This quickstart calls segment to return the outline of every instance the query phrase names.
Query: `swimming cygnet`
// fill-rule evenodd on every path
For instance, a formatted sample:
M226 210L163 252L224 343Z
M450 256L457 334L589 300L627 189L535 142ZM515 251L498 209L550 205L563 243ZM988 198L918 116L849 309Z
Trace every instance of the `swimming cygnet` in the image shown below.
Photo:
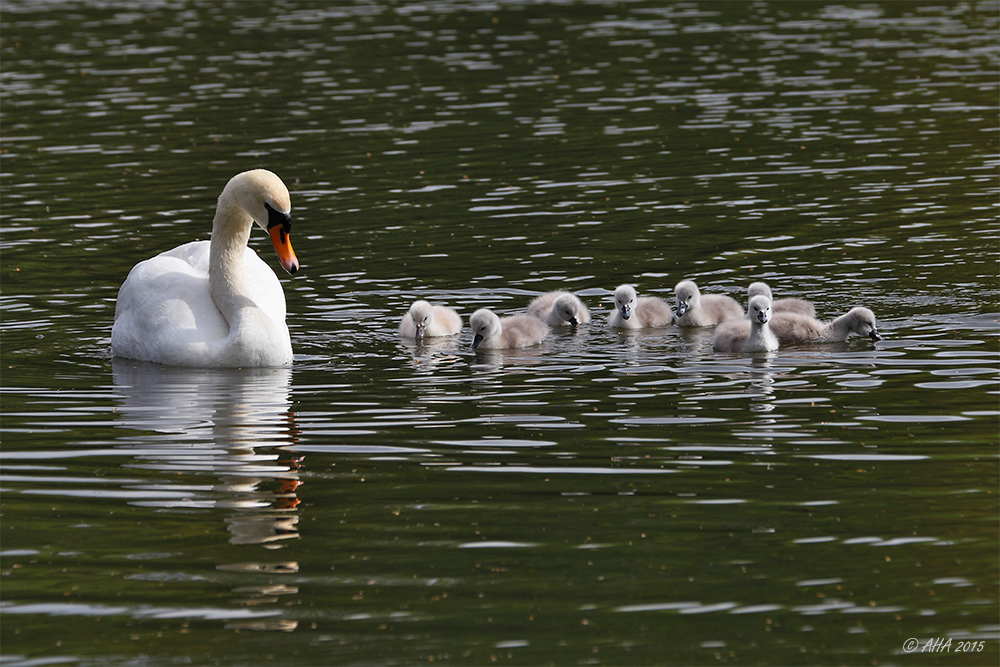
M540 343L549 333L548 325L536 317L528 315L515 315L501 318L488 309L480 309L473 313L469 320L474 336L472 348L477 349L502 349L526 347Z
M675 288L677 322L678 326L692 327L715 326L728 319L744 317L743 309L735 300L728 296L710 294L702 295L696 284L688 279L678 283Z
M871 341L879 341L882 337L877 329L875 316L870 309L862 307L855 307L845 314L829 322L823 322L812 317L791 313L778 313L772 318L771 327L781 344L792 343L821 343L845 341L852 333L869 337Z
M462 324L460 316L452 309L441 305L432 305L424 300L417 300L410 306L409 310L402 318L399 329L399 334L403 337L420 339L426 337L446 336L458 333L461 329Z
M815 317L815 309L813 304L809 301L798 298L788 298L774 299L770 288L765 282L754 282L749 285L748 290L748 303L751 298L758 294L765 294L771 301L771 305L772 313L798 313L811 317Z
M771 330L769 324L771 317L771 301L766 295L757 294L748 302L748 318L731 318L719 325L714 334L713 347L717 352L763 352L777 350L779 346L779 341Z
M640 328L660 327L670 325L673 317L669 303L659 297L638 297L634 288L626 283L617 287L614 293L615 301L615 309L609 317L607 324L611 327L631 329Z
M591 318L588 309L578 297L566 291L558 290L549 292L537 297L531 301L527 309L527 314L538 318L544 321L550 326L575 325L589 323Z

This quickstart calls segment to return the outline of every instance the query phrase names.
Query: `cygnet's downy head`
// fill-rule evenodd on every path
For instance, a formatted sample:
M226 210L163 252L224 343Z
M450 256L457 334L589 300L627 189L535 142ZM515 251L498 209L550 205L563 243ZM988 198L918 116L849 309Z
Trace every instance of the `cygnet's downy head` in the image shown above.
M866 336L873 342L881 340L882 336L877 329L875 314L870 309L863 307L855 307L846 315L849 318L850 330L859 335Z
M771 316L771 301L765 294L757 294L751 298L748 304L748 314L751 321L755 321L764 324L770 320Z
M753 282L748 287L748 300L757 295L764 295L773 300L772 292L769 286L763 282Z
M689 280L685 280L678 283L675 287L675 291L676 313L677 317L681 317L689 310L696 307L700 304L700 290L694 282Z
M620 311L623 319L628 320L631 316L632 311L635 307L637 298L635 289L631 285L623 284L616 288L614 295L616 308Z
M553 311L563 321L568 323L574 327L578 326L578 303L577 298L570 294L564 294L555 300L552 307Z
M475 349L479 347L483 340L492 336L499 334L501 330L501 324L498 316L488 309L481 309L474 312L470 318L470 326L474 335L472 347Z
M416 330L414 336L417 339L422 339L426 329L433 319L433 308L430 303L424 300L418 300L413 303L409 310L409 315L412 320Z

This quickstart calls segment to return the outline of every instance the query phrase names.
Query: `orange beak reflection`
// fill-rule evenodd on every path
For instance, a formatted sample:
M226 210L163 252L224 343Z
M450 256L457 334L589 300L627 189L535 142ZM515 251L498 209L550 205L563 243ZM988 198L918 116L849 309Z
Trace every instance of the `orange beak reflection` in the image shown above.
M289 234L284 230L283 226L279 224L271 227L268 231L278 258L283 269L290 274L295 274L299 267L298 261L291 244Z

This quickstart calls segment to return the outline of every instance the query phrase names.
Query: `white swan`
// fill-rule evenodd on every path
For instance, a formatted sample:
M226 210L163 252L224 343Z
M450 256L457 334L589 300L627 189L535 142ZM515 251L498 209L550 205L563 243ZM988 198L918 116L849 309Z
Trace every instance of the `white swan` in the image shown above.
M753 282L748 287L748 303L751 298L758 294L762 294L771 299L771 309L774 314L783 313L798 313L811 317L815 317L815 307L810 301L798 298L788 298L774 299L770 288L765 282Z
M285 318L285 303L282 287L274 273L246 244L254 221L269 233L280 263L289 274L297 272L299 265L289 240L291 206L288 191L277 175L265 170L251 170L232 177L218 199L211 240L188 243L136 264L119 290L111 339L113 356L177 366L203 367L282 366L292 362L292 349Z
M636 291L631 285L624 284L617 287L614 292L615 308L608 318L608 326L616 328L634 329L641 328L662 327L671 324L673 316L668 302L657 297L638 297Z
M711 294L702 295L696 284L688 279L678 283L675 287L677 322L678 326L691 327L715 326L730 318L744 318L743 308L735 300L728 296Z
M472 348L477 349L501 349L527 347L540 343L549 333L549 326L538 318L528 315L516 315L500 318L490 310L485 308L475 311L470 318L470 323L474 336Z
M874 342L882 339L882 335L878 332L874 313L866 307L855 307L845 314L829 322L825 322L803 315L791 313L776 314L772 319L771 327L781 344L792 343L821 343L845 341L852 333L867 337Z
M716 352L764 352L777 350L780 342L770 328L769 323L771 316L771 301L766 295L757 294L748 302L748 318L729 318L718 326L714 333L713 345Z
M549 292L537 297L531 301L527 309L527 314L538 318L546 322L550 326L574 326L589 323L591 319L588 309L579 298L567 291L559 290Z
M400 336L408 338L422 339L424 337L435 337L456 334L461 330L462 322L460 316L453 309L439 305L432 305L424 300L416 300L410 307L408 311L402 318L399 329Z

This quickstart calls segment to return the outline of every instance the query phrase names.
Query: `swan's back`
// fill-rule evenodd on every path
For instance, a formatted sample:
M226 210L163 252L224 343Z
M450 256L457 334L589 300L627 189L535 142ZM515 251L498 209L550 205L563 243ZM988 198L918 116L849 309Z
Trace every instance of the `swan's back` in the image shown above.
M537 318L527 315L515 315L501 318L502 333L500 337L505 348L517 348L535 345L541 342L549 333L549 328L547 324Z
M462 325L461 318L453 309L440 305L432 305L424 300L416 300L410 307L407 313L402 317L399 328L400 336L410 338L418 337L419 329L417 323L420 322L423 330L421 335L429 337L447 336L458 333Z
M470 323L474 336L473 347L477 349L504 349L526 347L540 343L549 333L548 325L536 317L529 315L516 315L500 318L489 309L479 309L470 318Z
M832 340L832 326L807 315L785 312L787 313L776 313L771 322L771 329L782 344L827 342Z
M749 285L748 290L748 302L754 296L761 293L771 299L771 309L773 313L795 313L815 317L815 308L813 303L804 299L792 297L773 299L772 292L769 286L763 282L754 282Z
M670 325L673 318L672 310L668 302L658 297L644 296L638 298L633 316L637 319L640 327L647 328L661 327Z
M677 309L677 325L687 327L694 327L715 326L731 318L744 318L744 312L740 304L730 297L724 295L702 294L694 281L686 280L677 284L675 288L675 298Z
M738 352L743 351L743 348L749 338L751 329L751 324L749 319L742 318L738 319L731 319L719 325L716 329L713 336L713 349L718 352Z
M441 305L434 305L433 309L435 325L435 332L428 335L437 336L450 335L458 333L462 327L462 321L460 316L454 309Z

